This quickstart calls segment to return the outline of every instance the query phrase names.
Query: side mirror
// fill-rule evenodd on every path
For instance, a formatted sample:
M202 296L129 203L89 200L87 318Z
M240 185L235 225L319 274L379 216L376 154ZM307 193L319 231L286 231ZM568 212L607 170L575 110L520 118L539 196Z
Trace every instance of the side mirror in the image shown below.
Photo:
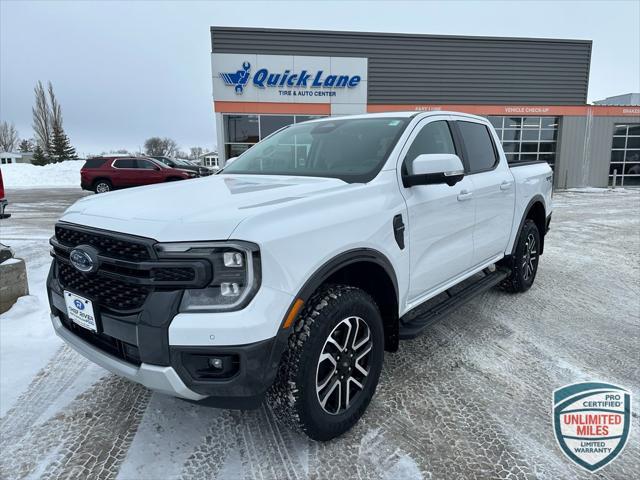
M225 163L225 166L227 166L234 162L238 157L232 157L228 159L227 159Z
M459 156L452 154L421 154L412 161L413 173L409 175L402 175L403 185L407 188L419 185L444 184L453 186L464 178L464 168Z
M154 166L153 168L155 171L159 171L162 169L158 166Z

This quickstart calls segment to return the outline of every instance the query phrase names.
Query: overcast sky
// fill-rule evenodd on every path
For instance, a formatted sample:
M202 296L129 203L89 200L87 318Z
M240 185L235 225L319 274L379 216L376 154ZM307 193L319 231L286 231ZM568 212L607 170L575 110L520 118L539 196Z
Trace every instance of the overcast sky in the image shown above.
M216 143L211 91L210 40L209 27L213 25L470 35L511 36L582 39L594 40L588 101L640 90L640 1L569 1L491 2L487 1L433 2L241 2L90 2L37 2L0 0L0 119L15 123L22 138L32 136L31 121L33 87L37 80L51 81L63 108L65 128L80 155L120 148L137 149L150 135L173 137L183 149L196 145L210 148Z

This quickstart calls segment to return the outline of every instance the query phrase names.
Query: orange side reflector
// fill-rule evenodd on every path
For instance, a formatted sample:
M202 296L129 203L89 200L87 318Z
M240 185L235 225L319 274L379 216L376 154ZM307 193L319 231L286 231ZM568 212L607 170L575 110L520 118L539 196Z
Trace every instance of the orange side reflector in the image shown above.
M298 298L295 302L288 315L283 325L284 330L285 329L289 328L292 324L303 305L304 305L304 301Z

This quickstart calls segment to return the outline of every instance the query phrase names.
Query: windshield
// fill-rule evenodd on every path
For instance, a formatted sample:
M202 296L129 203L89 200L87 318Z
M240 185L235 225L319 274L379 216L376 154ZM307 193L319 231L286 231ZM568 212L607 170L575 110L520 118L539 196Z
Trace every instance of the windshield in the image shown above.
M410 119L406 118L378 117L377 118L337 119L328 121L301 123L283 129L252 147L224 169L222 174L251 174L274 175L313 176L338 178L351 183L362 183L370 181L377 175Z

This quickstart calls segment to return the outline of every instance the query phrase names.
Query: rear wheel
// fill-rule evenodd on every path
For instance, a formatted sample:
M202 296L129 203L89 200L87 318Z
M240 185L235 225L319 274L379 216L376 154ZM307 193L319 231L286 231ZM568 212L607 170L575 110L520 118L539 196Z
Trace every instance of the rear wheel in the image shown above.
M94 185L94 192L97 193L106 193L114 189L110 181L103 179L99 179L101 180L96 181Z
M365 292L354 287L338 285L323 287L311 297L297 320L289 342L289 349L283 356L275 383L268 393L267 398L279 421L302 431L315 440L329 440L349 430L360 418L368 406L377 386L383 362L384 339L381 315L373 299Z
M512 272L509 278L505 281L503 285L505 289L511 292L523 292L529 289L532 285L535 279L539 262L540 242L540 233L534 221L528 218L524 224L517 242L516 249L512 261Z

